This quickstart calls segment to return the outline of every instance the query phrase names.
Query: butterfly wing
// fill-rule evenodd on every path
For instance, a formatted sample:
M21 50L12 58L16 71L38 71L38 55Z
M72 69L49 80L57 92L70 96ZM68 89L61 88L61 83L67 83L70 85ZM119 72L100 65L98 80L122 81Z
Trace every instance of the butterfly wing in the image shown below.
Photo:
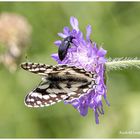
M36 73L43 76L42 82L32 91L26 96L25 100L25 104L30 107L40 107L52 105L63 100L71 101L72 100L79 97L84 95L89 92L92 88L92 87L96 85L95 80L94 81L95 74L89 73L91 72L86 72L84 69L78 68L74 66L62 65L53 66L49 66L44 64L28 63L24 63L24 66L22 63L22 68L31 72Z
M37 74L41 75L42 76L46 76L49 72L50 74L53 68L53 66L49 65L42 64L29 62L26 62L21 64L21 68L22 68L27 71Z
M57 85L52 86L48 81L44 82L44 81L40 83L37 88L36 88L28 94L25 98L25 105L27 105L29 107L40 107L49 106L61 101L67 98L68 97L66 92L64 92L61 88L61 90L57 87L55 86ZM56 94L56 91L60 93L58 94Z

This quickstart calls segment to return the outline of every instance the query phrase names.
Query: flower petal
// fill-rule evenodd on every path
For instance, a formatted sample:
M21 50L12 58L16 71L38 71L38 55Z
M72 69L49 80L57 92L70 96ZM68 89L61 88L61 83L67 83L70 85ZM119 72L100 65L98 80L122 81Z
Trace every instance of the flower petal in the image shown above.
M70 23L73 29L76 29L74 30L79 31L78 22L78 21L75 17L71 17L70 19Z
M95 111L95 118L96 124L99 124L99 117L98 119L99 115L97 111L96 109Z
M104 57L100 57L98 60L98 64L103 64L107 61Z
M58 54L56 53L54 54L52 54L51 57L58 62L59 60Z
M61 40L58 40L54 42L55 45L59 47L62 42Z
M88 106L83 106L85 107L81 106L80 106L78 110L79 110L79 111L82 116L86 116L88 112Z
M69 27L65 26L67 27L64 27L63 32L65 35L69 36L70 31Z
M101 57L104 57L107 52L107 51L102 48L101 47L98 51L97 55Z
M87 33L86 36L87 41L90 41L90 35L92 30L91 25L88 25L86 28Z
M58 37L59 36L63 38L66 38L68 36L62 33L58 33Z

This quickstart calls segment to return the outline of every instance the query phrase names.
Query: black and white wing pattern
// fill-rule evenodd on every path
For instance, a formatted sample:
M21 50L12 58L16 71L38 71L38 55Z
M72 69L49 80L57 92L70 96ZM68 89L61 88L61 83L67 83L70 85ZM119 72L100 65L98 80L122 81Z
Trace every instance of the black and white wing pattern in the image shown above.
M84 95L89 92L90 92L91 89L96 86L96 82L95 80L96 74L94 73L88 72L81 68L78 68L74 66L64 65L58 65L54 66L42 64L34 63L22 63L21 66L23 69L39 75L43 76L42 79L41 83L32 91L25 97L25 105L27 105L29 107L42 107L52 105L58 102L65 100L67 100L67 102L71 101L76 98L78 98Z

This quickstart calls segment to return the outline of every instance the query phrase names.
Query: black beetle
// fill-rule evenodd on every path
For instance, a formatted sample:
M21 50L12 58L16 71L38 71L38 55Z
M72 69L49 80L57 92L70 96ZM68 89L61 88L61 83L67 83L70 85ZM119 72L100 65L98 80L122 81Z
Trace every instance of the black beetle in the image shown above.
M65 57L67 55L68 47L69 49L71 42L72 44L72 40L76 37L70 36L69 36L65 38L60 45L58 51L59 59L62 61Z

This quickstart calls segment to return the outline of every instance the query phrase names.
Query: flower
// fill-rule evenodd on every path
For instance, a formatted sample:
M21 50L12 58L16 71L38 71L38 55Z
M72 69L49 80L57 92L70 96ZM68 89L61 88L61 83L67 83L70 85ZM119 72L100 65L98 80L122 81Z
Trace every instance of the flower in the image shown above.
M22 16L15 13L12 13L4 12L0 14L0 47L3 47L3 51L4 52L0 53L0 64L2 63L9 71L13 73L14 72L18 69L17 68L22 56L23 56L25 49L27 48L30 41L32 29L31 25L28 22L26 18Z
M88 108L91 108L95 113L95 118L97 125L99 122L99 114L104 114L103 106L102 102L102 98L103 96L108 106L109 104L106 98L106 92L107 90L104 79L105 71L105 64L106 60L105 56L107 52L107 51L102 48L98 48L97 44L96 43L91 41L90 37L91 31L91 24L86 27L87 34L86 32L86 39L84 40L83 34L79 29L78 25L78 21L75 17L71 17L70 19L70 23L73 29L71 30L70 31L69 27L64 27L63 32L64 33L58 33L59 37L65 38L69 36L73 36L74 38L72 41L71 46L68 50L67 54L63 61L59 60L58 54L52 54L53 59L57 61L59 63L57 64L62 64L73 65L77 67L83 67L85 70L93 72L97 74L96 80L97 86L92 89L91 89L90 93L86 94L83 96L77 99L75 99L68 103L72 104L74 108L75 108L79 111L82 116L86 116L88 112ZM59 47L62 42L63 41L58 40L56 42L55 40L55 45ZM67 103L66 100L65 103Z

